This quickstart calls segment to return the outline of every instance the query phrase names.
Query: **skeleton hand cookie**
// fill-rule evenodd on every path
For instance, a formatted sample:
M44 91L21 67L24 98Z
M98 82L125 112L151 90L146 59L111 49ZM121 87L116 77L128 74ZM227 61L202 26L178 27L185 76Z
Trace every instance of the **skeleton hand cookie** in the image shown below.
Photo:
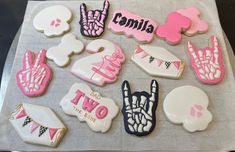
M207 109L209 101L208 97L205 92L204 92L200 89L193 86L183 86L175 89L170 92L166 97L163 104L164 111L168 119L172 122L176 124L183 124L183 126L187 131L192 132L205 130L210 122L212 121L212 116L211 112Z
M123 101L123 107L122 111L124 118L125 129L129 134L133 134L139 136L144 136L150 134L153 130L155 126L156 123L155 112L157 108L158 102L158 84L156 80L152 80L150 88L151 93L150 94L144 91L140 92L136 92L132 94L131 91L128 81L124 81L122 85Z
M23 63L23 67L16 75L17 84L23 93L27 96L38 96L42 95L45 91L49 83L50 78L51 80L52 74L50 67L44 63L45 62L46 50L41 49L37 54L33 63L33 53L30 51L26 51L24 55Z
M202 49L197 49L192 42L188 42L187 45L187 52L190 58L191 64L197 77L202 83L209 84L216 84L223 80L224 74L224 68L222 60L222 52L219 43L218 39L214 36L211 37L212 47L210 48L211 47L200 48Z
M80 22L79 22L81 26L81 34L84 36L92 38L100 37L103 33L105 28L105 22L108 16L109 5L110 5L108 0L106 0L104 1L103 10L94 10L87 11L86 4L81 4L80 9Z

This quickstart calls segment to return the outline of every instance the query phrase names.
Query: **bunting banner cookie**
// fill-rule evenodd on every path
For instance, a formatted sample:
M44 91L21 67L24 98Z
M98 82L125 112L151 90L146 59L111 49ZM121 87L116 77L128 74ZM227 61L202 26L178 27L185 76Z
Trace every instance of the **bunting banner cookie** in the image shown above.
M55 147L57 146L64 135L67 129L63 123L62 123L51 109L47 107L36 105L24 103L22 104L21 104L17 107L15 112L11 115L10 119L9 119L11 123L24 142L48 146Z
M124 81L122 85L123 105L122 112L124 117L124 121L125 129L127 133L136 135L137 136L144 136L149 134L154 130L156 123L156 119L155 112L157 108L158 104L158 94L159 88L158 83L156 80L152 80L150 87L150 94L144 91L131 93L131 90L128 81Z
M110 21L108 27L110 29L114 32L117 33L124 33L129 37L133 37L140 42L146 43L150 43L152 41L154 34L155 30L157 29L157 25L152 19L146 18L141 17L135 14L131 13L126 10L116 10L113 15L113 17Z
M194 72L196 76L202 83L209 84L216 84L222 81L224 77L224 67L222 59L222 51L218 40L217 37L213 36L211 38L212 47L208 47L197 49L195 45L191 42L189 41L187 44L187 51L188 55L190 58L191 64L194 70Z
M135 63L146 72L151 75L154 76L158 76L163 77L176 79L180 78L184 69L185 63L181 60L179 59L175 56L165 49L160 47L157 47L149 45L140 45L138 46L137 46L131 58L134 63Z
M102 39L98 39L89 43L86 47L86 51L93 54L90 55L82 58L76 61L72 67L71 70L72 73L82 79L97 85L102 86L106 83L111 83L115 81L124 61L125 61L125 56L121 48L117 45L107 40Z
M103 97L97 92L91 90L91 89L88 85L75 83L70 89L68 93L64 96L60 103L60 105L65 113L72 116L77 116L77 117L81 122L85 121L92 130L96 132L100 132L104 133L108 131L108 130L111 126L112 121L119 111L118 107L113 100L109 98Z
M198 88L193 86L184 86L173 89L168 95L167 95L164 101L163 106L164 111L168 119L173 123L178 124L182 124L185 129L190 132L200 131L205 130L208 126L208 125L212 120L212 116L211 112L207 109L209 101L208 97L205 92Z

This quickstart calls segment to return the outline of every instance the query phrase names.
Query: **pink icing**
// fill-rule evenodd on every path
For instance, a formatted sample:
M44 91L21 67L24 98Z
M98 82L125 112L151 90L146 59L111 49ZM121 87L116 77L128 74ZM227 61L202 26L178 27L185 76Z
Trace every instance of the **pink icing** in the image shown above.
M75 98L71 100L72 103L76 105L78 104L78 102L82 96L86 95L85 94L79 90L77 90Z
M24 55L23 64L23 68L16 74L16 78L17 84L23 93L27 96L38 96L42 95L45 91L47 87L52 76L52 72L50 68L47 64L43 63L45 62L46 50L42 49L37 53L33 63L33 53L30 51L26 51Z
M26 114L24 110L22 110L16 117L16 119L18 119L26 116Z
M108 113L108 111L107 107L103 106L101 106L97 108L96 112L96 116L98 119L102 119L105 118Z
M114 31L115 32L119 32L117 33L123 32L128 36L132 36L138 40L138 41L145 42L151 42L151 41L153 38L154 33L157 27L157 25L153 20L146 18L141 17L137 15L131 13L126 10L116 10L114 13L112 20L110 20L108 27L110 29Z
M31 128L31 133L33 133L40 125L35 122L33 122Z
M83 103L82 109L83 107L83 109L89 111L87 112L91 112L95 107L98 107L96 106L100 104L98 102L94 100L89 98L90 97L85 96Z
M198 33L203 33L208 31L208 23L205 21L200 19L200 14L199 10L195 7L189 7L189 8L178 10L177 12L184 16L189 18L190 20L191 18L192 23L191 27L185 32L185 34L191 36Z
M58 130L59 129L53 128L49 128L49 133L51 141L52 140Z
M192 117L196 117L200 118L201 117L203 113L202 112L203 108L202 105L194 104L196 105L193 105L190 109L190 114Z
M202 49L197 49L192 42L188 42L187 45L187 52L190 58L191 64L194 70L195 74L199 80L203 83L208 84L216 84L223 80L224 74L224 68L222 60L222 52L218 39L214 36L211 37L212 47L210 48L211 47L200 48Z
M181 31L182 32L186 30L186 29L190 28L191 22L192 21L188 18L176 12L173 12L169 14L167 18L167 22L164 24L159 26L156 32L157 36L161 38L166 40L168 43L173 44L177 44L181 41L182 37Z

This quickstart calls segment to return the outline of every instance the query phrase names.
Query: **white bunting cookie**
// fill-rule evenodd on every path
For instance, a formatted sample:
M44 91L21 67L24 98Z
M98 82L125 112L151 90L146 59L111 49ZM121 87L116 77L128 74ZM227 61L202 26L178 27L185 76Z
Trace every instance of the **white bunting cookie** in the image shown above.
M76 37L72 34L67 34L63 36L61 42L58 46L54 46L48 49L47 54L46 52L46 57L49 59L54 61L57 65L61 67L65 66L69 63L71 54L78 54L82 52L84 47L84 45L81 41L76 39Z
M64 135L67 129L64 125L50 108L42 106L24 103L18 106L15 112L11 115L10 119L9 119L11 123L24 142L54 147L57 146L60 141Z
M184 86L176 88L169 93L166 97L163 104L164 111L168 119L172 122L176 124L183 124L183 126L187 131L192 132L205 130L208 126L208 125L212 120L212 116L211 112L207 109L209 101L208 97L205 92L198 88L193 86Z

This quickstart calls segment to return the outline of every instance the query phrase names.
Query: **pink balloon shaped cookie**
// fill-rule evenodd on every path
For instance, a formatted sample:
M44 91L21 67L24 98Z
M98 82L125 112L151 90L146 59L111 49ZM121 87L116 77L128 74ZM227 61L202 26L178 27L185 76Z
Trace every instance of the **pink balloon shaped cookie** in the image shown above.
M208 23L200 18L200 11L195 7L189 7L189 8L178 10L177 12L184 16L189 18L190 19L192 23L191 22L191 27L184 33L185 35L192 36L198 33L204 33L208 31Z
M224 74L224 68L222 60L222 51L217 38L214 36L211 37L212 47L207 47L199 49L196 48L192 42L188 42L187 45L187 52L190 58L191 62L191 64L197 77L202 83L209 84L216 84L223 80Z
M33 53L30 51L26 51L24 55L23 63L23 67L16 75L17 84L23 93L27 96L38 96L42 95L45 91L47 87L52 76L52 72L50 68L46 63L45 65L46 55L46 50L42 49L37 53L33 63Z
M166 40L168 43L173 45L177 44L181 41L182 37L182 32L183 32L190 28L191 24L191 20L188 18L176 12L173 12L169 14L167 18L167 22L164 24L159 26L159 27L156 32L157 36L161 38Z

